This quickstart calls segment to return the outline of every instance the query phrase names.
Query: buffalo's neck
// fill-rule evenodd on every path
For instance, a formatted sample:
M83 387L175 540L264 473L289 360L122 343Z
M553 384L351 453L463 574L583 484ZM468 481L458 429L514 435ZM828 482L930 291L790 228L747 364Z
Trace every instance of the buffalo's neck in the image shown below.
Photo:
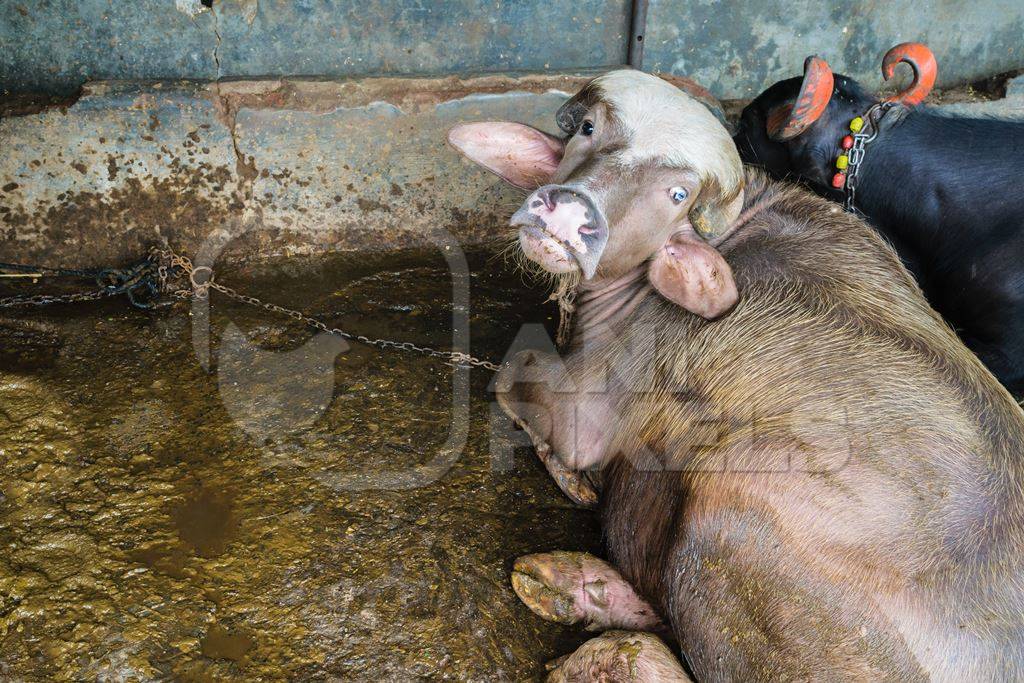
M881 230L906 245L929 254L953 252L947 255L955 258L967 243L981 243L992 235L1018 225L1022 200L1019 191L1010 191L1005 171L1017 167L1019 153L1008 143L1024 135L1024 123L1007 121L957 118L930 113L926 110L911 110L902 122L882 132L878 139L868 146L858 180L856 204Z
M647 264L645 263L625 274L618 277L588 281L581 284L577 293L574 341L598 341L620 333L623 327L638 307L654 291L647 278Z
M911 242L918 248L920 226L937 218L935 214L937 207L930 206L934 189L932 176L925 167L929 160L920 158L928 151L913 148L919 143L920 116L912 111L902 123L882 132L877 140L866 148L864 160L858 174L855 205L881 228L898 234L903 241ZM942 235L928 235L932 240Z

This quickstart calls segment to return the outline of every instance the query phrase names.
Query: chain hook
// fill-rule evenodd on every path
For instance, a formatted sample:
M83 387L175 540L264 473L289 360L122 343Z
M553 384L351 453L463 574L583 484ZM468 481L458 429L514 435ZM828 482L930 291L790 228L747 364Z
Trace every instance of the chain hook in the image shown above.
M188 270L189 280L195 296L201 300L209 297L209 291L214 281L214 272L210 266L195 266Z

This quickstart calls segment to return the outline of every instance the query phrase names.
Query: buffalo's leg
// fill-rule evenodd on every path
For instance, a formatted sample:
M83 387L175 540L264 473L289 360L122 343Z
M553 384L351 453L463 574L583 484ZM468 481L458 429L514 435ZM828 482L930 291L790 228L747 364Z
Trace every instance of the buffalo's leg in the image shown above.
M548 683L618 682L647 683L688 683L692 680L686 674L675 655L657 636L647 633L610 631L586 642L571 654L555 662L547 679Z
M528 428L537 455L560 490L576 504L588 508L596 507L598 500L597 490L590 478L584 473L575 471L567 467L557 455L553 453L550 444L535 438Z
M565 624L583 623L588 630L624 629L664 633L668 631L651 605L638 594L612 565L587 553L557 551L520 557L514 564L512 578L513 587L520 599L534 612L543 618Z
M525 351L516 355L509 364L500 371L496 381L497 400L502 409L527 431L540 458L560 488L577 504L593 507L597 501L597 490L592 481L583 471L597 467L602 464L614 434L615 413L606 393L592 391L576 386L559 358L532 351Z

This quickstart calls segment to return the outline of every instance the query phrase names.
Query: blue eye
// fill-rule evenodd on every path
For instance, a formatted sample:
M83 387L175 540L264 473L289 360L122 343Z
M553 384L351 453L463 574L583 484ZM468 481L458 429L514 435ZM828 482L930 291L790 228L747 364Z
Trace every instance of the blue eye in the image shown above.
M682 202L688 198L689 193L685 188L677 186L670 188L669 192L672 199L677 204Z
M594 126L592 122L588 120L585 120L580 127L579 133L585 136L591 136L594 131Z

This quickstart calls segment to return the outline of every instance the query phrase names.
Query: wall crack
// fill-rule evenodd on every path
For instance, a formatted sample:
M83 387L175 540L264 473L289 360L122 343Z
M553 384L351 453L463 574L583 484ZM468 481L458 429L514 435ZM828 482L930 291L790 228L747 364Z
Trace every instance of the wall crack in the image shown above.
M216 8L211 6L211 13L213 17L213 29L216 41L213 54L216 71L215 77L218 82L222 76L222 71L220 59L220 51L222 43L222 36L220 32L219 21L219 14Z
M220 91L219 82L215 82L214 87L219 107L222 113L222 118L229 132L233 152L236 162L236 173L238 177L238 184L236 190L236 197L243 207L250 208L253 195L253 184L259 173L256 166L254 156L246 156L240 147L237 129L237 122L238 104L229 97L224 96Z
M237 130L237 120L238 104L221 92L221 81L223 74L220 56L223 39L220 29L220 20L218 8L211 1L210 6L212 17L215 40L213 55L216 71L216 77L212 84L213 90L224 122L229 132L233 152L236 162L236 173L239 181L235 191L236 200L243 208L243 222L247 223L258 218L258 207L255 208L251 200L253 196L253 184L258 175L254 156L247 157L240 148Z

